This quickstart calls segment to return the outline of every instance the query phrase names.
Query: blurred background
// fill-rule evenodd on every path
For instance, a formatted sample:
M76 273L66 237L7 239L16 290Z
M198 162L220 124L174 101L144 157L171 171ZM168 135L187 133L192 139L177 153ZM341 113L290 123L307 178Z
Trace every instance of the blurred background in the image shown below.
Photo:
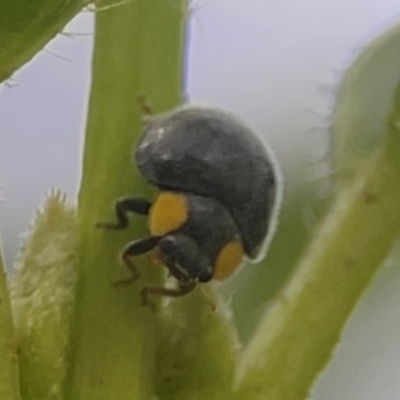
M348 0L344 1L316 0L203 0L192 2L188 32L186 95L189 100L217 104L238 113L271 145L282 165L288 195L299 186L317 187L327 173L328 164L320 161L329 160L328 133L330 118L341 77L347 67L372 38L400 21L400 4L395 0ZM64 189L72 201L76 198L79 182L84 129L90 79L90 64L93 39L93 11L85 10L36 57L9 81L0 87L0 181L1 185L0 222L6 262L10 265L26 230L46 192L55 186ZM400 394L400 270L387 263L366 293L349 323L333 360L315 387L311 400L399 400ZM304 219L313 218L306 209Z

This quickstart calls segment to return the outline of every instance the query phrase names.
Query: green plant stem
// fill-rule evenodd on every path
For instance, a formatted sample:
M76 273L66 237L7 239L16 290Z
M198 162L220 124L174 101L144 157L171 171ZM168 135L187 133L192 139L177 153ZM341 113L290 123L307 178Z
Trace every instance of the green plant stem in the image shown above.
M95 229L96 222L115 220L112 205L119 196L131 196L150 197L153 191L138 174L133 162L132 154L141 125L142 112L137 102L138 96L144 96L155 112L163 111L180 103L181 93L183 35L185 19L184 1L137 0L124 2L101 2L97 5L100 10L96 15L95 42L92 83L81 189L79 196L79 213L82 237L82 263L78 287L76 320L73 337L73 350L67 382L67 399L73 400L148 399L154 390L154 366L156 339L158 332L156 314L150 308L141 306L139 292L144 283L150 280L153 284L162 281L163 269L141 262L142 279L127 287L113 287L112 283L129 275L127 268L119 265L118 256L123 246L129 241L147 235L143 217L132 217L132 230L117 232Z
M232 398L232 384L235 372L237 357L238 343L234 327L229 318L229 313L225 313L224 306L219 298L210 288L199 285L195 292L185 298L173 301L164 313L163 336L157 351L157 395L160 400L223 400Z
M0 254L0 399L5 400L20 400L18 366L17 345L13 329L9 295L7 288L3 264L2 254Z
M400 120L400 103L398 95L395 102L395 109L390 118L386 136L382 146L350 180L343 179L339 185L337 198L301 261L288 285L283 290L261 322L256 334L242 358L237 399L293 400L305 399L316 376L328 361L334 347L340 339L340 333L354 306L378 268L386 258L398 238L400 231L400 133L397 121Z
M55 36L59 33L62 29L88 2L84 0L1 0L0 5L0 83L9 78L18 69L32 58Z

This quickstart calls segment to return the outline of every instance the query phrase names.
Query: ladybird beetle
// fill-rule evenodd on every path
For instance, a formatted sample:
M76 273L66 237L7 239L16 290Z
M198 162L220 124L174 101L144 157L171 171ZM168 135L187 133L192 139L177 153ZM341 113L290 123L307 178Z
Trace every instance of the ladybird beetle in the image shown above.
M269 152L261 141L253 132L231 113L216 108L197 106L185 106L164 114L147 117L134 155L137 167L145 179L159 188L160 192L152 203L145 199L135 197L119 199L115 205L117 223L98 223L98 227L109 229L122 229L128 227L128 213L130 212L148 216L149 228L151 235L128 244L122 254L123 261L133 272L132 280L140 276L130 258L157 249L160 259L178 283L176 288L147 286L142 289L142 301L146 305L149 293L178 297L190 292L199 284L214 279L220 281L232 275L242 263L245 257L254 260L265 252L263 244L267 242L273 232L280 201L280 186L279 171Z

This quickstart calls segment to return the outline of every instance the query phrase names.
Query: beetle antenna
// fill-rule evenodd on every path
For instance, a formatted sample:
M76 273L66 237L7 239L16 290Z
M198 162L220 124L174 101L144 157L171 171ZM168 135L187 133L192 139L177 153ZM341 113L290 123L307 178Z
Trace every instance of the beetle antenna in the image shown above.
M139 104L140 109L144 116L150 116L154 114L152 108L147 102L145 96L141 95L140 94L137 98L138 106Z

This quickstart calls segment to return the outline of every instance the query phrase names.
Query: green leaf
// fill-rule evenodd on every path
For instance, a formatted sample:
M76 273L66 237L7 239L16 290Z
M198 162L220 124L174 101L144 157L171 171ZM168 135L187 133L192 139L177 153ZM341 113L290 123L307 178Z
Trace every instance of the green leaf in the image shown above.
M88 2L85 0L2 0L0 3L0 83L9 78L14 72L31 59L55 36L59 33L62 29Z

